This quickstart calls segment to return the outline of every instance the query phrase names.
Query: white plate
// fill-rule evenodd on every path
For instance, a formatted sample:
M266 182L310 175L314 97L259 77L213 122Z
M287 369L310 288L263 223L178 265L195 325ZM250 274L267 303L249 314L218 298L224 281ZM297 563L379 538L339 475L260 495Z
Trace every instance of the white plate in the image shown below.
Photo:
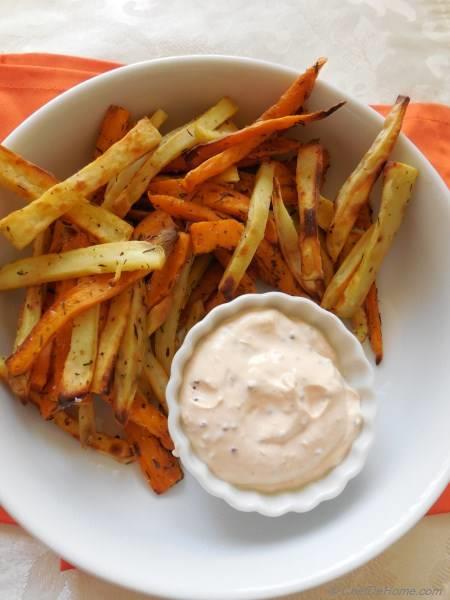
M401 536L425 513L447 484L450 468L450 368L450 316L449 253L450 206L446 187L415 147L402 137L393 156L419 167L420 175L405 222L382 271L380 291L385 338L385 361L377 370L378 417L376 439L364 470L339 497L306 514L291 514L275 519L238 512L208 495L189 477L164 497L154 496L135 467L120 466L94 452L81 450L77 443L49 424L41 421L33 409L22 406L1 388L0 393L0 502L26 529L75 565L123 586L167 597L201 600L265 598L300 591L338 577L373 557ZM176 126L227 93L241 104L240 122L248 122L270 104L294 77L293 70L253 60L227 57L187 57L150 61L113 71L81 85L50 103L21 125L7 140L7 145L61 177L72 172L90 157L103 110L112 102L128 106L137 116L161 106L171 115L169 127ZM326 192L332 196L380 129L381 117L320 81L309 104L313 108L326 107L345 97L348 105L326 121L309 125L301 135L321 138L332 156ZM0 294L3 334L0 341L0 353L11 350L19 294ZM14 253L5 241L1 240L1 263L13 258ZM3 213L20 202L1 192Z

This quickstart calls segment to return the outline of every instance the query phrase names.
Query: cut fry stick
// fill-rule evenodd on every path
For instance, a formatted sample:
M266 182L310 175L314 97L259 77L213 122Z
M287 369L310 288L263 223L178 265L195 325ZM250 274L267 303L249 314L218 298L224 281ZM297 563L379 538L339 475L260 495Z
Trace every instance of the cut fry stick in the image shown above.
M133 239L144 241L155 241L164 232L164 237L170 232L174 234L172 242L175 243L176 237L176 227L174 222L171 217L162 211L156 210L150 214L136 226L133 235Z
M104 244L81 248L58 254L50 254L27 258L11 263L0 269L0 290L5 290L37 285L43 283L105 273L123 272L141 270L156 270L161 268L165 261L165 253L162 247L143 241L129 241Z
M163 109L159 108L152 114L149 118L152 124L158 129L165 123L168 117L168 115Z
M52 187L58 183L56 179L48 173L9 150L0 145L0 184L9 189L28 201L37 199ZM131 238L132 228L128 223L100 207L85 201L65 214L63 217L102 242L109 242L125 240Z
M204 254L196 257L190 270L188 279L187 290L187 294L190 299L190 297L192 292L199 284L202 280L209 266L210 267L212 256Z
M297 152L302 143L298 140L285 137L272 137L267 140L258 146L243 159L238 164L239 167L250 167L261 164L261 162L276 158L293 152Z
M360 307L355 313L351 319L351 324L352 330L354 334L360 342L360 343L364 343L367 338L368 334L368 321L366 313L364 307Z
M228 98L224 98L193 122L188 124L164 138L156 151L151 154L136 173L111 206L106 206L119 216L124 216L135 202L139 199L146 190L152 178L174 159L186 150L193 147L197 141L195 135L195 125L200 124L210 129L214 129L234 114L237 110L237 106Z
M183 184L183 179L179 178L155 177L150 183L148 188L149 194L157 194L168 195L182 199L189 199L190 195L186 191Z
M47 384L50 368L52 353L52 342L43 348L31 370L30 379L30 385L31 389L37 392L41 392Z
M336 313L342 317L351 317L363 303L387 253L402 222L406 208L411 196L412 189L418 174L416 168L397 162L389 162L384 169L384 177L380 210L376 223L370 228L371 233L370 238L365 248L361 262L342 294L336 306Z
M105 114L100 128L100 132L97 139L94 156L96 158L102 154L115 143L123 137L127 131L130 117L130 114L128 110L120 106L110 105Z
M302 278L306 281L323 280L323 271L317 221L317 211L319 194L323 173L323 150L319 143L312 143L302 146L298 153L296 175L300 224L299 240L302 263Z
M131 303L126 325L120 346L115 367L113 391L113 406L115 417L120 423L125 424L128 420L131 407L136 393L138 380L143 366L143 357L145 352L147 307L146 306L146 292L144 282L139 280L133 287Z
M307 296L296 281L284 260L280 252L275 245L269 244L266 240L262 240L255 255L255 262L260 278L269 285L285 293L296 296Z
M346 239L354 224L362 206L368 202L370 192L376 180L391 152L399 135L403 120L409 101L408 97L399 96L395 104L386 118L382 129L354 171L345 182L338 194L336 201L336 209L333 221L328 232L327 242L328 252L333 261L336 261L341 251Z
M255 139L259 144L262 136L264 139L274 133L287 129L299 124L304 124L326 118L341 107L345 102L341 102L336 105L328 109L315 112L298 115L291 115L270 119L259 120L244 128L229 134L219 139L197 147L190 152L187 157L187 163L192 165L191 168L194 168L210 158L226 150L240 145L241 144L254 143Z
M326 289L320 305L328 310L333 310L340 297L355 271L360 263L373 231L373 224L360 238L356 243L353 248L341 263L333 278Z
M96 426L94 405L91 397L87 397L79 406L78 411L79 439L82 446L87 446L90 440L96 433Z
M135 461L136 459L132 445L126 440L116 437L112 437L104 433L96 432L97 433L89 438L88 443L89 447L111 457L121 463L128 464ZM78 419L73 418L66 411L60 411L53 416L53 422L61 429L76 439L79 440L79 428Z
M254 190L251 198L247 222L238 245L234 251L233 256L224 273L221 281L219 285L219 291L222 292L227 300L231 299L235 293L242 277L250 263L260 243L264 236L273 189L274 166L269 163L263 163L260 168L257 175Z
M220 219L220 215L208 208L192 202L165 195L159 195L149 194L149 201L154 207L162 210L173 217L183 219L189 221L215 221Z
M163 447L158 439L141 427L130 422L126 428L126 433L127 437L133 445L138 458L141 469L147 478L154 492L161 495L183 478L183 473L176 458L168 450Z
M164 323L169 315L172 301L170 294L162 300L151 309L148 314L147 319L147 336L149 337L159 329Z
M180 233L177 240L162 269L153 274L148 287L147 299L149 308L151 308L158 304L166 297L170 294L187 260L191 254L191 243L189 234L184 233Z
M0 221L0 231L19 249L23 248L60 216L72 209L76 205L86 200L86 196L95 191L110 180L109 179L143 154L158 144L161 137L159 133L147 119L142 119L124 138L115 144L94 161L63 182L55 185L38 198L25 207L11 213Z
M211 222L203 222L193 223L190 228L192 247L194 255L210 253L219 247L231 249L235 248L238 244L244 231L244 226L239 222L233 219L223 219L223 220Z
M326 288L331 281L333 277L335 272L334 265L329 256L326 249L326 240L325 236L323 232L319 232L320 245L322 262L323 269L324 275L324 281Z
M241 295L247 293L256 293L256 286L254 278L250 274L248 270L243 276L237 289L237 295ZM232 254L228 250L221 248L217 248L214 253L215 257L224 269L228 266L229 263L232 258Z
M206 310L202 300L198 300L191 305L190 304L186 320L183 329L183 333L181 337L180 341L182 341L191 328L203 318L206 314Z
M175 449L168 430L167 417L160 411L147 401L138 389L133 403L130 415L130 420L134 423L145 429L149 433L159 439L161 443L166 449L171 450Z
M14 376L24 373L31 368L40 352L65 324L95 304L103 302L112 298L146 275L149 271L136 271L123 274L118 281L114 281L110 275L102 275L84 278L66 294L55 302L45 313L29 335L14 353L7 360L9 372Z
M99 339L98 350L94 374L91 386L91 392L101 395L109 393L112 382L115 365L120 345L128 319L131 301L132 292L132 288L128 288L123 292L112 299L110 305L105 325Z
M159 330L155 334L155 354L158 360L169 375L171 363L176 350L176 336L181 312L187 302L187 288L189 274L193 261L193 257L189 257L186 262L173 289L172 296L172 301L169 313L166 320Z
M225 183L234 183L238 181L239 181L239 173L237 167L233 165L219 175L215 178L215 181Z
M303 282L301 264L301 256L297 231L293 220L285 206L282 197L281 188L277 179L275 179L274 193L272 199L273 211L278 234L279 244L285 260L295 278L301 286Z
M165 395L168 379L166 372L148 347L145 356L143 373L147 382L149 383L161 407L167 415L168 408Z
M100 306L97 304L74 318L72 328L70 348L64 367L59 394L59 399L64 405L68 402L84 398L89 392L94 373L97 351L99 316Z
M261 143L265 140L265 136L261 135L251 140L223 151L209 159L196 168L189 172L185 179L185 186L188 191L192 190L204 181L219 174L238 162L246 156ZM316 64L298 77L295 81L280 98L277 103L264 112L258 120L265 120L287 116L297 112L302 106L311 93L318 74L321 68L326 61L323 59L319 59Z
M383 345L381 320L378 303L377 292L377 288L375 284L372 284L367 295L365 303L365 308L367 315L369 336L370 344L375 356L376 365L380 364L383 358Z

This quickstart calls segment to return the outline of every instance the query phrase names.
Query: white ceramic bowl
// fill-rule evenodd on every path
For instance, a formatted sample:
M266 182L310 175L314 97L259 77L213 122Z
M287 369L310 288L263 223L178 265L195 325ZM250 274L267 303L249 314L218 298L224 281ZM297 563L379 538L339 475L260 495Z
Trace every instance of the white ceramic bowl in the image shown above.
M243 295L228 303L217 307L191 329L173 360L170 379L167 389L167 400L169 408L169 428L176 450L184 466L208 492L224 500L234 508L247 512L254 511L266 516L275 517L291 512L306 512L314 508L322 501L334 498L343 491L349 480L356 476L362 469L374 437L374 423L376 404L372 388L373 370L359 342L336 316L326 311L310 300L277 292ZM274 308L286 315L303 321L317 328L324 334L336 353L340 371L349 385L358 392L361 400L362 428L345 459L322 478L299 489L273 494L267 494L238 487L218 478L196 454L183 428L179 398L184 380L184 373L186 366L202 339L228 318L256 308Z
M75 565L105 579L150 594L180 599L210 600L268 598L298 592L336 578L364 563L396 540L421 518L448 483L450 460L450 404L448 400L450 341L450 254L448 250L450 208L447 189L432 167L403 135L392 157L415 165L421 172L404 222L382 270L379 284L384 331L385 359L376 372L375 389L378 407L375 441L364 469L333 502L324 502L313 511L269 519L253 513L240 513L205 492L190 475L163 498L154 496L135 467L121 466L91 451L81 449L76 442L40 418L31 407L23 407L5 390L0 388L0 503L32 534ZM248 59L203 56L155 60L115 70L78 86L34 114L9 137L5 144L63 178L89 159L104 110L111 102L128 106L136 118L162 105L170 115L167 127L175 127L226 94L236 99L241 107L239 122L244 123L257 116L289 85L296 73L289 68ZM330 152L331 166L327 174L326 193L332 197L380 129L382 120L376 113L320 80L308 104L313 110L346 98L347 105L324 122L310 124L299 132L304 139L320 137ZM0 353L11 351L20 294L0 294L1 329ZM0 211L5 213L22 202L1 190ZM2 264L18 255L1 239L0 258ZM334 67L332 56L321 77Z

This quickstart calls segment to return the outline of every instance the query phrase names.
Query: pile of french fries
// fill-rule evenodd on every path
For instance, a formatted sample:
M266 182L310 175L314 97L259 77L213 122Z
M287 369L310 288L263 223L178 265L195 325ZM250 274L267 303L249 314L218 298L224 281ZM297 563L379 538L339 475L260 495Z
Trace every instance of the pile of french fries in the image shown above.
M400 224L418 171L411 166L388 160L402 125L409 98L399 97L372 145L340 189L335 203L321 194L329 160L327 151L317 139L305 143L284 134L296 126L327 118L344 103L309 114L303 107L326 60L320 59L297 78L279 99L251 124L239 130L232 120L239 107L229 98L223 98L196 119L162 136L159 130L169 116L161 109L131 125L127 109L110 105L102 122L92 161L63 182L0 145L0 185L20 195L28 204L0 219L0 231L18 250L32 243L33 255L0 268L0 290L26 288L12 355L0 360L0 376L22 402L34 404L42 415L85 445L125 463L138 461L154 492L163 493L183 477L168 431L165 393L173 357L189 329L214 307L241 294L256 292L257 279L287 294L309 297L347 320L362 343L368 336L378 364L383 356L381 324L375 278ZM96 412L101 401L109 405L123 432L114 437L98 428ZM374 183L383 171L380 212L374 220L369 200Z

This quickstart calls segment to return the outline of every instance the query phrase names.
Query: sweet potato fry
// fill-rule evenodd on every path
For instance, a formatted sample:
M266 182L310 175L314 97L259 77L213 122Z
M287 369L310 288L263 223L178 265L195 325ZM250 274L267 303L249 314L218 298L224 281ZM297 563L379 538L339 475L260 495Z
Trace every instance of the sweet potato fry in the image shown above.
M167 417L160 411L147 401L138 389L135 396L130 415L130 421L145 429L150 434L158 438L162 445L168 450L173 450L174 446L168 430Z
M198 300L187 307L187 313L186 318L181 334L178 332L179 341L182 342L184 338L191 328L203 318L206 314L206 310L202 300Z
M120 216L124 216L135 202L139 199L146 190L152 178L160 172L163 168L184 151L196 145L195 124L200 123L212 129L218 126L231 116L237 111L237 107L229 98L223 98L218 103L192 122L171 133L164 137L159 146L146 160L134 175L127 185L109 208L113 212Z
M189 272L192 266L193 261L193 257L189 257L186 261L181 271L172 293L172 301L169 313L164 323L155 334L155 354L158 360L169 375L171 363L176 350L176 335L181 313L188 300L187 296Z
M149 200L154 208L162 210L173 217L189 221L214 221L220 219L220 215L209 208L192 202L165 195L159 195L149 194Z
M10 373L14 376L24 373L31 368L40 352L45 346L58 332L68 322L79 314L96 304L112 298L146 275L149 271L135 271L122 275L118 281L114 281L110 275L102 275L84 278L63 297L56 301L45 313L29 335L14 353L8 358L7 362Z
M98 350L93 379L91 385L91 392L101 395L109 393L111 385L116 361L120 345L128 319L132 294L132 288L130 287L112 299L110 305L105 325L99 339Z
M266 240L262 240L255 255L255 262L260 278L270 286L288 294L296 296L307 296L296 281L284 260L280 252L276 246L269 244Z
M381 319L379 310L377 288L374 282L370 288L365 301L365 309L367 314L368 328L368 334L372 350L375 356L376 365L380 364L383 358L383 343L382 334Z
M222 172L232 165L237 163L250 153L254 149L265 140L265 136L261 135L251 140L223 151L209 159L188 173L185 179L185 187L189 192L206 180ZM311 93L318 74L321 68L325 63L325 59L319 59L314 66L308 69L305 73L301 74L276 103L263 113L258 120L264 121L270 119L283 117L297 112L302 106Z
M43 390L47 383L49 375L52 352L52 342L51 342L45 346L40 353L31 370L30 377L30 385L31 389L37 392L41 392Z
M340 108L344 103L341 102L327 110L323 110L312 113L306 113L299 115L291 115L270 119L259 120L246 127L209 143L195 147L186 158L187 164L194 168L215 155L228 149L237 146L241 144L252 143L256 140L264 139L272 134L292 127L299 124L304 124L325 118Z
M222 292L227 300L231 299L236 291L239 284L257 249L259 244L264 237L264 233L268 217L273 189L274 166L269 163L263 163L258 171L254 188L250 203L248 218L244 231L219 284L219 291Z
M149 309L158 304L170 294L179 276L182 269L192 252L191 245L190 235L181 232L161 271L156 271L152 276L148 286L147 299Z
M137 455L141 469L147 478L154 492L161 495L183 478L183 474L178 461L168 450L163 447L158 439L141 427L130 422L126 428L126 434L129 441L133 444L134 450Z
M416 169L402 163L390 162L385 166L381 205L376 223L369 229L371 236L365 248L361 262L349 281L336 306L336 313L342 317L351 317L362 304L375 278L401 224L418 173Z
M168 295L151 309L148 314L147 319L147 336L150 337L154 333L163 325L167 318L169 314L171 306L172 300L171 296Z
M184 187L182 178L155 177L150 183L148 188L149 194L163 195L167 195L186 200L191 196L186 191Z
M215 260L207 269L203 277L198 284L193 290L189 298L189 300L184 312L180 320L181 324L185 323L188 315L192 309L192 305L197 302L201 301L204 306L206 306L209 299L216 292L223 273L223 269Z
M146 380L150 385L161 407L166 415L168 409L165 394L168 381L168 377L165 370L154 355L148 346L145 356L143 373Z
M298 140L285 137L271 137L257 147L238 163L239 168L251 167L258 165L262 162L280 157L282 155L290 154L292 152L297 152L302 143Z
M128 129L130 114L128 110L120 106L111 105L108 108L104 116L96 143L94 157L96 158L105 152L110 147L124 136Z
M0 145L0 184L28 201L37 199L58 182L53 176L4 147ZM132 231L131 226L123 220L100 207L85 201L64 215L64 219L69 221L101 242L112 242L130 239Z
M144 241L153 241L158 238L162 232L171 232L175 234L176 230L176 225L170 216L167 213L157 210L152 212L143 220L137 225L133 233L133 239ZM174 236L173 243L175 242L176 236Z
M203 222L193 223L190 228L192 247L194 255L210 253L219 247L231 249L236 247L244 231L244 226L239 222L233 219L223 219L223 220L211 222Z
M211 263L212 257L206 254L195 257L193 264L190 270L188 279L187 288L187 295L189 299L192 292L199 284Z
M129 241L96 245L72 250L58 254L48 254L22 259L8 264L0 269L0 290L5 290L37 285L43 283L105 273L111 273L141 270L156 270L161 268L165 261L165 253L163 247L144 241Z
M232 133L225 138L200 147L197 152L197 161L201 159L201 163L187 174L184 179L185 188L189 192L208 179L215 177L236 163L242 158L243 147L246 151L244 155L261 143L271 133L263 133L270 130L269 124L274 124L272 120L263 121L257 121L248 127ZM296 124L309 122L324 119L340 108L345 103L341 102L326 110L298 115L297 121L293 115L274 120L280 123L286 123L290 127ZM200 148L206 148L202 152Z
M143 280L136 282L133 287L131 303L126 325L120 345L115 367L113 390L113 406L115 417L121 424L125 424L128 420L131 408L137 388L138 380L143 367L143 359L145 351L146 335L146 319L147 315L146 298L146 292Z
M83 203L88 195L107 183L109 179L143 154L158 144L161 137L159 133L147 119L142 119L124 138L112 146L93 162L86 166L63 182L55 185L38 198L23 208L11 213L0 221L0 231L19 249L23 248L55 220L78 204Z
M296 176L300 225L299 239L302 262L302 278L306 281L323 280L323 270L318 233L317 214L319 194L323 173L323 150L319 143L313 142L301 147L298 153Z
M368 202L370 192L393 148L399 135L403 120L409 101L408 97L399 96L395 104L386 118L382 129L351 175L347 179L338 194L336 201L336 211L328 233L327 242L328 252L333 261L336 261L348 235L354 224L362 206Z

